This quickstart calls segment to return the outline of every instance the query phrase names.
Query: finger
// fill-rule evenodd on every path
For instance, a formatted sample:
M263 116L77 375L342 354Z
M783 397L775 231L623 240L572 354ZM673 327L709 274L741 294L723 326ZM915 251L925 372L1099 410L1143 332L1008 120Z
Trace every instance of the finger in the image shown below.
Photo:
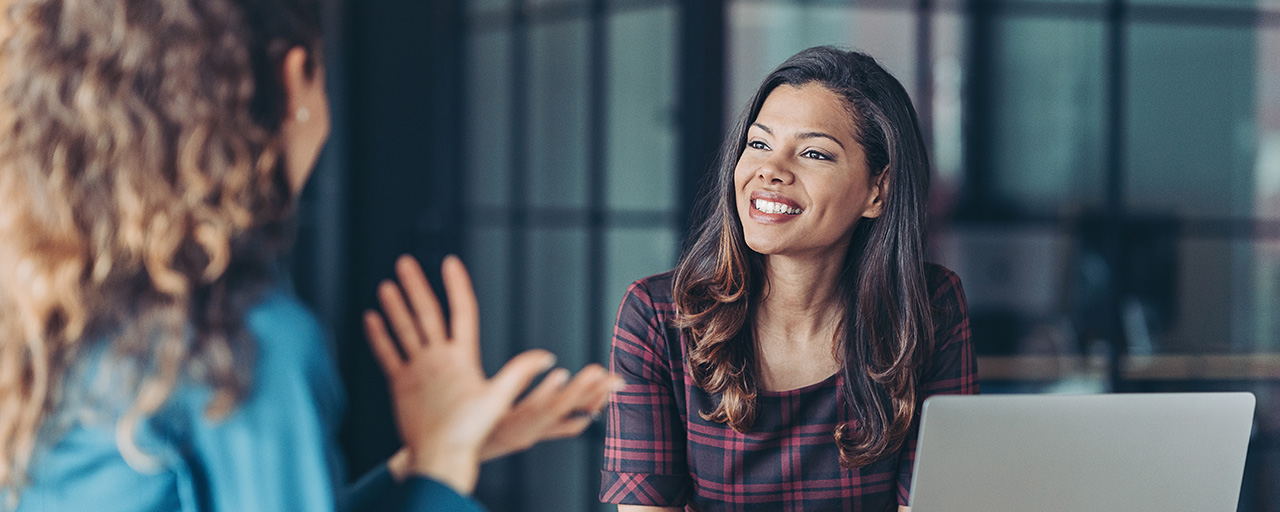
M530 407L537 411L545 411L548 404L569 379L569 371L563 368L559 368L552 371L531 391L522 399L518 402L520 407Z
M448 255L442 265L442 275L449 304L451 316L450 321L454 341L474 347L478 358L479 352L479 308L472 283L467 271L460 259L453 255Z
M583 368L578 374L560 393L557 401L552 407L556 417L564 417L574 412L586 409L590 403L591 391L609 375L598 365L593 364Z
M598 415L601 410L608 404L614 391L620 387L623 381L620 377L610 375L606 378L599 380L593 388L589 391L585 402L588 406L584 409L593 416Z
M403 287L412 307L416 324L425 337L425 342L429 343L448 340L448 332L440 304L418 262L412 257L408 255L403 255L397 259L395 266L396 273L400 283Z
M555 358L551 353L544 350L534 349L519 354L506 363L490 381L492 398L498 401L505 408L510 406L523 390L527 388L537 374L551 367L555 363Z
M423 345L424 341L421 336L400 290L392 281L383 281L378 288L378 297L385 314L407 357L412 357L413 353Z
M372 310L366 310L363 316L365 330L368 341L375 356L384 373L390 376L398 372L404 361L395 346L395 342L391 337L381 316Z
M588 427L592 424L593 420L589 417L579 416L562 421L551 428L547 430L543 440L560 439L574 437L582 433Z

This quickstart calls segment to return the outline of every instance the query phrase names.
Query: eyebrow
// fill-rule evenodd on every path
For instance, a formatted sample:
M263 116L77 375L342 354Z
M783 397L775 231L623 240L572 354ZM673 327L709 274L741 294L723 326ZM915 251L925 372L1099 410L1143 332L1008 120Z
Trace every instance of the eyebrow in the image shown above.
M810 131L812 132L804 132L797 135L796 138L800 139L819 138L825 138L837 143L842 149L846 149L843 143L833 136L823 132ZM761 129L770 135L774 135L773 131L768 127L760 123L756 122L751 125Z

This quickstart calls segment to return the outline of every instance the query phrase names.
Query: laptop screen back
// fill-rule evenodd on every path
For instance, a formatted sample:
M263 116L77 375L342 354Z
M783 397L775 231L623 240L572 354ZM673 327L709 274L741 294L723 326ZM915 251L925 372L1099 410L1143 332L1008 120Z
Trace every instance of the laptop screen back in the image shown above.
M1180 394L1033 395L934 396L925 401L911 492L912 512L1143 512L1231 512L1236 510L1256 399L1249 393L1190 393Z

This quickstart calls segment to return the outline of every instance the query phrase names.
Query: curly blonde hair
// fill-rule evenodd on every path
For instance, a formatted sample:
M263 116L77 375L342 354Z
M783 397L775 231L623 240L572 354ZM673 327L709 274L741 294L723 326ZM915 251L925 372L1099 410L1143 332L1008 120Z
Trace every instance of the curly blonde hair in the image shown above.
M12 32L0 48L0 302L0 489L15 493L22 487L45 421L59 405L68 368L90 345L104 343L112 356L143 370L129 390L132 402L115 425L122 455L132 462L140 457L132 435L139 422L163 406L181 379L191 377L216 391L205 412L214 419L231 411L250 385L254 341L243 325L243 315L271 278L271 266L288 244L291 195L283 174L279 128L283 114L283 91L278 73L287 49L302 44L314 56L320 41L316 0L15 0L5 13Z

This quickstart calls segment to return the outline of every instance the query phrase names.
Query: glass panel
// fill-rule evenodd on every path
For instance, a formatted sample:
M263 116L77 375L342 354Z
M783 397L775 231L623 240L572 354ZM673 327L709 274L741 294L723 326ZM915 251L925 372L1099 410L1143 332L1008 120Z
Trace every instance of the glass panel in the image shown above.
M1072 232L1060 227L1028 226L1014 227L968 226L946 228L932 237L933 259L954 271L962 279L976 349L981 356L980 371L984 392L1100 392L1106 390L1106 346L1097 340L1094 311L1088 308L1106 291L1105 283L1089 276L1098 263Z
M672 210L677 195L675 165L676 145L676 76L677 16L674 8L664 8L623 12L611 16L609 28L608 125L607 134L608 204L611 209Z
M914 11L909 10L869 9L844 6L752 2L741 0L730 3L728 18L727 78L729 82L726 114L729 127L766 75L787 58L806 48L819 45L833 45L853 48L873 56L914 95L916 81L915 72L916 24Z
M587 267L585 229L548 229L536 228L529 231L528 257L524 276L526 288L524 317L526 329L524 346L546 348L557 355L559 365L575 371L585 364L584 348L586 315L587 277L583 271Z
M1065 347L1050 339L1034 339L1034 333L1058 321L1070 305L1064 303L1074 240L1060 228L1028 227L952 227L932 237L937 262L953 270L962 280L979 352L998 354L1074 354L1079 352L1074 340Z
M968 77L971 87L992 87L990 117L992 124L988 133L968 133L969 143L991 147L992 185L999 198L1026 212L1045 214L1099 207L1102 201L1105 181L1103 131L1103 27L1100 22L1030 18L1008 18L994 21L992 72L990 77Z
M512 233L508 228L472 228L468 234L467 244L461 256L466 264L474 284L481 313L481 335L482 357L486 371L490 375L497 371L508 358L514 355L514 340L510 340L510 329L509 318L511 309L510 284L510 244Z
M602 443L594 444L590 438L579 437L573 439L536 445L522 457L524 467L522 474L525 478L522 484L527 493L520 504L522 511L583 511L587 496L595 496L599 485L599 467L587 467L588 451L603 451Z
M526 130L530 144L526 155L516 155L528 159L529 206L582 208L586 205L587 89L587 23L581 19L533 26L530 31L531 61L529 66L530 84L527 97L530 105L530 113Z
M1255 111L1258 134L1258 145L1254 176L1255 188L1255 216L1280 219L1280 30L1267 30L1259 32L1257 40L1258 50L1257 58Z
M964 50L968 29L967 23L962 16L950 13L936 13L931 16L932 35L931 58L933 89L931 93L932 137L933 146L930 155L936 179L931 186L932 194L953 197L958 191L962 177L963 154L963 116ZM913 98L919 106L927 98Z
M1257 47L1253 29L1175 25L1134 24L1129 33L1127 136L1129 145L1126 175L1130 207L1141 212L1157 212L1183 216L1248 216L1254 211L1257 131L1254 119Z
M1247 336L1237 344L1238 348L1246 351L1250 349L1267 352L1280 352L1280 308L1280 239L1253 243L1251 268L1243 276L1243 284L1251 288L1243 293L1244 297L1251 298L1252 307L1248 314L1251 318L1241 322L1246 329L1251 332L1253 336Z
M463 3L467 9L472 12L497 11L508 9L512 4L512 0L468 0Z
M1182 6L1215 7L1246 8L1258 6L1280 5L1280 0L1130 0L1128 1L1136 6L1152 5L1167 6ZM1197 12L1190 15L1195 16Z
M552 5L583 5L587 3L587 0L525 0L525 5L536 8Z
M526 346L546 348L557 355L557 365L575 372L585 365L587 275L583 271L586 266L586 232L582 229L546 229L536 228L529 231L528 257L525 276L527 286L525 304ZM594 468L586 468L587 454L586 438L579 438L562 442L539 444L522 457L525 494L520 502L523 510L581 510L585 496L592 492L588 486L598 477ZM568 474L582 477L566 478ZM594 444L590 449L599 450Z
M1151 345L1155 353L1209 353L1253 350L1257 346L1252 316L1255 311L1255 284L1262 290L1269 289L1273 283L1254 283L1254 277L1274 279L1275 262L1273 257L1255 266L1252 244L1219 240L1192 240L1178 242L1176 286L1171 295L1174 311L1166 329L1153 328ZM1275 316L1274 299L1263 302L1273 308L1264 314L1269 318ZM1143 349L1140 337L1136 343L1140 353ZM1265 340L1265 345L1274 345L1274 340Z
M467 91L469 95L467 103L466 144L467 152L463 160L466 164L467 204L471 207L505 207L510 201L510 165L511 139L510 102L511 95L510 52L510 33L505 31L474 32L468 39Z
M675 266L678 249L678 235L674 229L668 228L634 229L610 229L605 235L606 253L606 281L602 296L604 300L599 306L598 313L603 319L600 324L606 329L595 337L595 342L603 343L606 348L601 352L607 354L607 348L612 338L612 331L619 307L631 283L642 278L670 270Z
M493 375L516 351L515 340L511 339L510 332L511 298L509 291L512 277L510 265L512 232L505 228L472 228L467 233L466 245L460 254L467 266L475 287L481 314L481 344L482 362L487 375ZM513 472L512 459L503 459L486 464L477 483L476 494L477 498L492 504L500 504L506 499L510 484L505 477Z

